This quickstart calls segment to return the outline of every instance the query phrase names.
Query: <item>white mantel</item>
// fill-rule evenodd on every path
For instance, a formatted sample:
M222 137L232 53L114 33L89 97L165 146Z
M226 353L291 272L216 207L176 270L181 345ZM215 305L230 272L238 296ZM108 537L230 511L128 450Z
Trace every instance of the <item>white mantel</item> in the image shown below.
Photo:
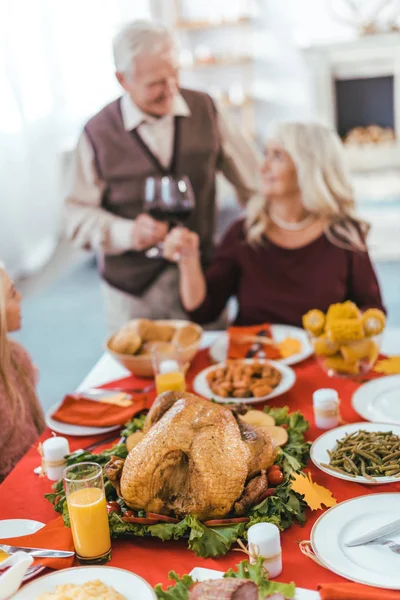
M313 45L302 49L304 56L309 67L315 91L316 116L324 122L336 128L336 112L335 81L350 79L386 76L394 76L394 118L396 138L400 140L400 33L359 37L349 41ZM346 147L346 153L348 157L349 167L353 170L369 170L374 169L400 167L400 141L392 144L360 147Z

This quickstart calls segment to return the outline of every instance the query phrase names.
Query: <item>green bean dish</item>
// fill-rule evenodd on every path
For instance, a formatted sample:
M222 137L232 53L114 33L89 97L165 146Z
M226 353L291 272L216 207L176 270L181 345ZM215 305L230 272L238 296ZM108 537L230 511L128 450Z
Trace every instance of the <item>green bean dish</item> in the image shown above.
M329 464L320 464L324 467L347 476L354 477L361 476L371 481L375 481L375 478L386 477L400 477L400 437L394 434L390 431L386 432L372 432L361 430L347 435L342 439L337 441L337 447L332 451L327 450L330 458Z

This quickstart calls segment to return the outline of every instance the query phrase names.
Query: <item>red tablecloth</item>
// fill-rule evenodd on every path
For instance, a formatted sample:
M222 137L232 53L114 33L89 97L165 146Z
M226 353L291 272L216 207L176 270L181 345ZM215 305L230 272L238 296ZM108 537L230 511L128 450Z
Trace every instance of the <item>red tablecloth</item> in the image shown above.
M173 569L180 574L188 573L195 565L221 570L225 570L245 558L245 554L232 551L224 557L216 559L204 559L198 558L186 548L184 541L163 542L153 539L130 538L129 540L114 540L111 565L128 569L144 577L153 585L160 582L166 584L168 571ZM28 518L47 522L55 517L52 507L42 496L51 489L51 483L45 478L38 478L32 471L41 461L34 445L0 487L0 518ZM317 388L330 387L337 389L342 401L342 416L345 422L356 422L362 420L351 407L351 396L360 384L348 380L328 377L320 368L312 358L295 367L297 379L294 387L284 395L271 401L272 406L280 406L288 405L292 411L300 410L311 423L307 439L312 440L322 433L313 424L312 394ZM294 526L282 534L283 562L283 571L278 580L287 582L294 581L297 586L315 589L319 583L344 581L342 578L326 570L301 554L298 545L299 541L309 539L312 526L323 511L319 510L313 512L309 511L306 527ZM310 465L314 481L330 489L338 502L354 497L379 492L400 492L400 483L378 486L368 486L340 480L324 473ZM196 358L189 373L189 383L195 373L205 366L208 360L206 352L202 351ZM90 438L70 438L71 451L87 446L97 438ZM41 437L45 438L49 436L48 429Z

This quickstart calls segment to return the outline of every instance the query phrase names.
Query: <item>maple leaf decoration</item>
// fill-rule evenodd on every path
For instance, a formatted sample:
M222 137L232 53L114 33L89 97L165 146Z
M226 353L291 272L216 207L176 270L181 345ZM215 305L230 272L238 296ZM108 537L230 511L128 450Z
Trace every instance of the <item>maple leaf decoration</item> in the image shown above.
M387 375L394 374L400 374L400 356L393 356L388 358L379 360L376 364L374 370L375 372L380 373Z
M292 476L294 480L292 483L292 489L296 492L304 496L304 500L311 510L315 510L322 509L323 504L326 508L334 506L338 501L333 497L331 492L326 488L312 481L311 473L306 474L298 473L294 473Z

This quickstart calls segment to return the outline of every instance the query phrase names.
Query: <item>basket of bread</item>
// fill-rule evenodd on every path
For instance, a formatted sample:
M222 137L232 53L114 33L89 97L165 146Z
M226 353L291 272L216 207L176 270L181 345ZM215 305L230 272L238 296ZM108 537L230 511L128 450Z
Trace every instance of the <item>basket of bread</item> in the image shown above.
M190 363L198 351L202 335L202 328L197 324L183 320L163 320L133 319L126 324L118 331L106 339L106 349L119 362L132 373L137 376L150 377L154 376L152 360L152 349L156 346L166 352L170 350L179 352L180 358L183 363Z
M326 314L320 310L316 309L311 310L303 316L303 325L310 337L317 359L326 372L330 375L348 376L352 377L366 374L373 366L379 354L381 343L381 335L385 326L385 314L379 309L371 308L362 313L352 301L332 304Z

